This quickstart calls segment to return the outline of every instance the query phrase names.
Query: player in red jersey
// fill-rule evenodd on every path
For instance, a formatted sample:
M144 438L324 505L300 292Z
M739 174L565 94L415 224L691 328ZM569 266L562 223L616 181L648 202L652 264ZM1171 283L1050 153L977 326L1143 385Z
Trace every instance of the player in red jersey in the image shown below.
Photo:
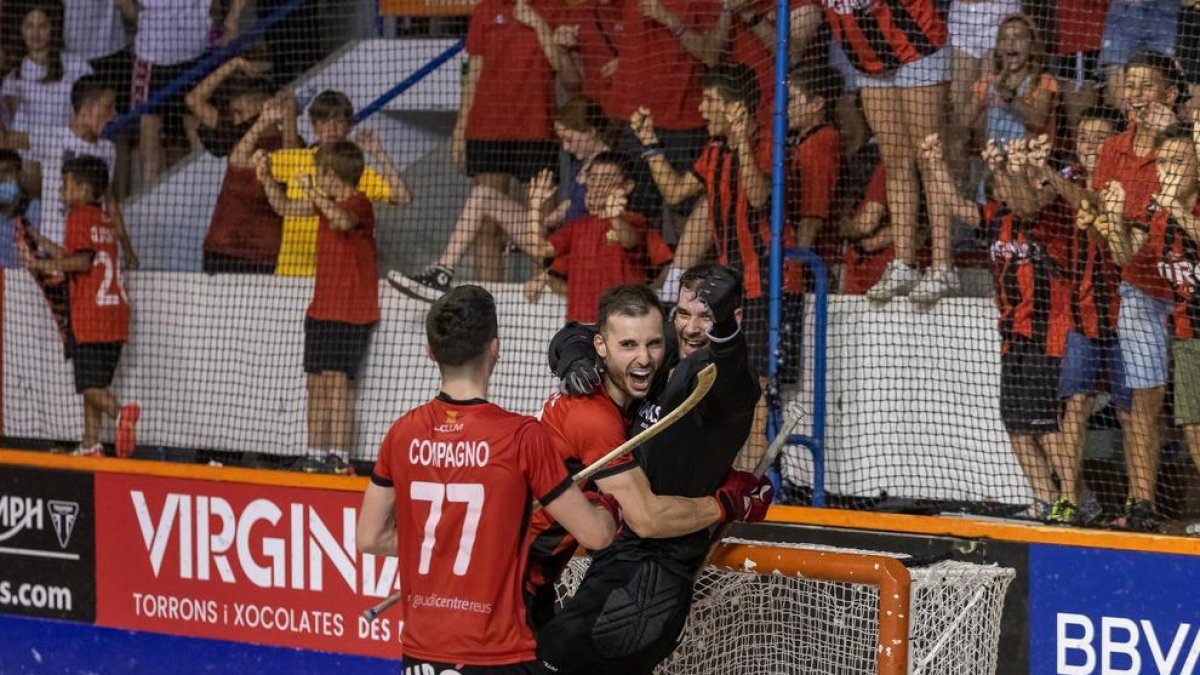
M528 625L521 587L527 560L526 530L534 498L586 547L603 549L614 537L615 525L609 512L593 507L572 483L543 428L532 418L508 412L486 400L489 380L500 353L494 298L479 286L467 285L452 289L433 304L426 318L427 351L442 373L438 397L400 417L385 437L364 498L357 529L357 545L367 553L398 556L405 597L400 603L403 626L402 650L407 672L470 675L522 675L536 672L534 635Z
M598 311L598 333L576 345L586 351L595 348L604 372L598 389L582 396L556 395L549 399L542 410L542 424L550 430L561 458L572 473L590 465L627 439L627 429L635 424L638 411L643 409L652 384L666 358L663 310L655 293L644 285L627 284L608 289L600 299ZM593 477L597 489L617 500L624 525L639 537L659 539L681 537L728 520L743 520L765 514L766 504L751 512L727 510L724 504L752 501L761 481L752 474L733 470L713 496L689 497L655 494L643 468L630 454L611 463ZM560 526L538 513L532 528L534 538L527 589L530 593L534 622L538 627L550 618L556 598L552 584L573 554L577 545Z
M67 160L62 167L61 196L68 209L64 247L39 236L40 247L52 256L48 258L34 258L27 247L20 247L26 266L35 272L67 275L69 280L70 327L68 341L68 353L73 362L76 392L83 395L84 431L76 455L99 456L103 454L99 435L104 416L118 420L117 455L123 457L131 455L135 444L134 429L141 410L134 402L121 407L110 389L123 346L129 339L130 306L121 280L118 241L130 260L133 248L120 218L112 219L99 204L108 190L109 176L106 164L97 157L84 155Z

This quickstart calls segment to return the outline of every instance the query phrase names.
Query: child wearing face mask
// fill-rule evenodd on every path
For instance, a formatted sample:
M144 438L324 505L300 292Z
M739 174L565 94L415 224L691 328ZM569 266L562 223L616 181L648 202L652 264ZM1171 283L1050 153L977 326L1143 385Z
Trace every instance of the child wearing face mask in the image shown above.
M22 167L22 161L18 153L12 150L0 150L0 268L12 268L21 266L17 248L19 240L19 231L18 220L23 219L26 225L31 224L36 225L40 217L40 200L27 198L20 186L19 177Z

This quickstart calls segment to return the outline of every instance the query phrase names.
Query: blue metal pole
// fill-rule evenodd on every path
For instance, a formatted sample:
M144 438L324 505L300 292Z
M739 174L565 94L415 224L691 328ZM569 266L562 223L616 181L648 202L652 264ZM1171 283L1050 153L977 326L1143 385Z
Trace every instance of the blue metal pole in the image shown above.
M787 122L787 75L789 63L790 6L788 0L777 0L777 22L775 58L775 107L773 119L772 154L772 194L770 220L771 237L769 253L768 306L768 402L769 406L767 426L768 442L775 437L782 420L778 396L778 379L780 335L782 312L783 251L782 242L785 214L785 174ZM782 494L780 477L772 466L769 470L777 495Z
M193 84L240 51L248 44L258 39L274 25L297 9L306 0L292 0L274 11L271 15L255 24L249 31L240 35L224 47L210 54L159 91L153 93L150 99L110 122L104 131L104 137L110 139L151 111L180 90Z
M464 49L465 45L465 39L460 39L453 45L436 56L426 64L356 113L354 121L359 122L373 114L397 97L422 80L435 70L447 62Z
M811 272L815 280L814 293L815 299L814 316L813 409L812 436L795 436L789 443L808 447L813 459L812 506L826 506L825 480L826 466L825 446L827 401L826 395L828 303L828 284L825 265L821 257L811 250L794 248L786 252L786 259L797 259L803 262Z

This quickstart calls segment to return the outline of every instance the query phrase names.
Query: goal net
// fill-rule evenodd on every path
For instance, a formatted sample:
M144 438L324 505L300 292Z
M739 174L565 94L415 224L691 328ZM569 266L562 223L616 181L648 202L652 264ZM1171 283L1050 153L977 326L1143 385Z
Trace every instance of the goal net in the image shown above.
M724 539L696 581L692 611L677 650L655 671L661 675L728 673L764 675L856 675L860 674L901 675L992 675L997 671L997 651L1005 594L1016 573L1012 569L946 560L925 566L910 566L902 555L828 547ZM567 602L586 574L588 559L576 558L559 580L559 601Z

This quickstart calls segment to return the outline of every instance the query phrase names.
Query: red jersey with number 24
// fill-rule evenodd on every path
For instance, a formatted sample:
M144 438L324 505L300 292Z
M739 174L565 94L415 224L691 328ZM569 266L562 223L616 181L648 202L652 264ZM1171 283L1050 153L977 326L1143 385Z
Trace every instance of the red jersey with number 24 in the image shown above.
M64 243L64 252L67 257L89 251L92 255L91 267L87 270L70 275L69 295L70 299L71 328L77 343L106 343L127 342L130 307L124 290L120 272L120 259L116 234L100 207L93 205L74 206L68 213Z
M401 639L403 655L435 662L497 667L535 659L535 643L521 594L528 549L526 531L533 499L547 504L571 486L565 469L544 429L533 418L512 413L483 400L460 402L441 396L407 413L392 426L381 447L372 482L395 490L399 571L404 597L399 605L404 625Z

